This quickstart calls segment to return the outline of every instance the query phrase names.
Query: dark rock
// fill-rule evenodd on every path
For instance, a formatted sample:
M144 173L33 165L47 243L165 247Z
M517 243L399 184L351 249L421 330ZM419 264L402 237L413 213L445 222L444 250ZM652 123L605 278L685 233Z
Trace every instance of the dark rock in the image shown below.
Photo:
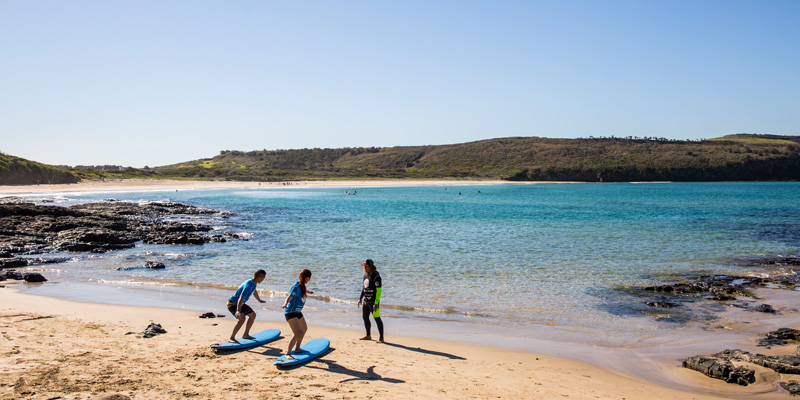
M9 258L14 257L12 253L5 251L0 251L0 258Z
M7 279L12 280L24 280L23 273L15 270L7 270L2 272L3 276Z
M800 384L796 381L792 380L788 382L778 382L778 383L782 388L786 390L792 395L800 395Z
M753 311L765 313L776 313L776 311L771 305L767 304L762 304L752 309L754 310Z
M644 303L651 307L662 308L670 308L679 307L680 305L681 304L662 301L657 301L655 302L648 302Z
M790 257L771 258L765 259L753 260L753 263L757 265L777 265L796 266L800 266L800 257L788 256Z
M779 373L792 374L800 374L800 357L793 355L783 355L773 356L751 353L737 349L735 350L726 350L720 353L714 355L728 360L752 363L758 365L771 369Z
M780 328L780 329L767 333L766 336L767 339L795 340L796 341L800 340L800 330L789 328Z
M729 360L716 356L704 356L700 355L687 358L682 364L684 368L692 369L712 378L722 380L728 383L734 383L745 386L755 382L755 371L747 368L734 366Z
M225 315L223 314L217 314L217 318L225 318Z
M47 279L37 272L28 272L22 274L23 279L25 282L32 283L46 282L48 280Z
M154 261L149 261L145 263L144 267L150 269L164 269L165 267L165 265L163 263Z
M0 269L11 268L16 268L28 266L28 260L24 258L15 257L13 258L4 258L0 259Z
M179 215L229 215L178 203L158 202L142 204L120 201L108 201L63 207L19 202L0 202L0 250L3 256L11 254L36 254L46 251L57 250L75 252L101 252L130 248L138 241L155 244L189 244L198 245L210 242L218 242L236 239L236 235L210 235L212 227L194 222L167 220ZM0 257L3 261L14 257ZM24 265L16 264L12 267L20 267Z
M199 318L216 318L216 314L212 312L207 312L199 316Z
M168 332L162 328L160 324L152 323L150 323L143 333L143 337L145 338L149 338L155 336L159 334L164 334Z
M758 342L757 346L762 347L770 348L773 346L783 346L788 344L789 343L784 340L772 338L768 339L760 339Z

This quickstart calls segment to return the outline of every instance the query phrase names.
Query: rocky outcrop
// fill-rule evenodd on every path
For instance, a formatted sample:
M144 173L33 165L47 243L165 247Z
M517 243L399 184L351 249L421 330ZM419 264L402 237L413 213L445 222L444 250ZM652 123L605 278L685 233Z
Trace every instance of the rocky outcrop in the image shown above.
M692 369L712 378L722 380L729 383L734 383L745 386L755 382L755 370L734 366L730 360L720 357L719 354L710 356L694 356L684 360L682 364L684 368Z
M753 370L742 366L734 366L732 362L740 362L758 365L782 374L800 374L800 357L793 355L766 355L749 352L737 349L728 349L712 355L701 355L690 357L683 361L683 367L698 371L710 377L728 382L746 386L755 381L755 375ZM796 385L786 384L793 387Z
M33 283L46 282L47 280L41 273L35 272L22 272L15 270L5 270L0 272L0 281L9 280L22 280L26 282Z
M221 234L209 234L213 228L200 223L175 220L191 216L214 215L226 217L231 214L170 202L155 202L142 204L110 200L102 202L81 204L68 207L41 205L17 201L0 202L0 268L15 268L30 265L30 261L14 255L35 254L53 250L72 252L91 252L98 253L134 247L136 242L141 241L148 244L166 244L199 245L206 243L241 239L238 235L229 233Z
M800 383L794 380L792 380L788 382L778 382L778 383L781 387L789 392L789 394L793 395L800 395Z

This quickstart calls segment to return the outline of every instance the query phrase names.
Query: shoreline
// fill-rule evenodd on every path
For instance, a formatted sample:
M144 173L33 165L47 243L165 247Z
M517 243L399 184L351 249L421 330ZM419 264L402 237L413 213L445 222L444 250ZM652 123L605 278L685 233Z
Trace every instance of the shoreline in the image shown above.
M11 351L0 362L14 384L0 387L0 395L19 394L20 387L29 387L56 363L58 371L47 376L52 381L37 389L32 398L50 398L54 395L67 395L79 398L88 393L121 393L136 398L179 398L190 395L201 398L231 397L231 392L244 395L269 384L272 390L287 391L285 396L276 396L274 391L266 391L267 398L302 397L366 399L381 393L391 396L419 396L438 399L471 397L528 398L576 397L581 398L715 399L737 397L779 398L779 394L758 385L742 388L708 379L697 373L676 368L671 372L681 375L695 386L679 389L641 380L619 372L580 361L556 356L509 351L497 348L415 337L393 335L387 330L387 344L359 341L360 331L320 326L311 322L307 340L324 336L331 340L333 351L295 370L278 371L271 365L288 342L286 323L256 319L253 331L277 327L283 332L282 339L258 348L227 355L214 354L207 346L225 339L233 325L233 318L199 319L199 312L177 309L85 303L24 293L10 284L0 288L0 316ZM140 332L151 322L160 323L168 333L147 340L126 333L131 331ZM113 373L101 374L82 385L70 381L78 374L98 369L114 369ZM244 378L251 383L243 387L236 387L232 382ZM116 349L136 348L136 354L120 354ZM164 375L171 378L156 382L150 380ZM59 345L54 346L50 337L58 337ZM91 342L95 349L85 348Z
M84 181L73 184L30 185L0 185L0 196L59 194L64 193L138 191L184 190L235 188L242 189L265 189L311 187L324 188L396 187L419 186L448 186L515 184L545 184L576 183L578 182L517 182L497 180L397 180L384 179L380 180L305 181L277 182L210 181L185 180L165 180L127 179L126 180Z

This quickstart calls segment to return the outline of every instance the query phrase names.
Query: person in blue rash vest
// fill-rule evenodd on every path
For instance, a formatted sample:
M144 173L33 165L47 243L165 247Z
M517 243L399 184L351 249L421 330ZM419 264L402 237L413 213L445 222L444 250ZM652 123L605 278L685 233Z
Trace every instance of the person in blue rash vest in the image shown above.
M358 303L358 307L362 307L362 315L366 331L366 336L362 337L361 340L371 340L371 332L370 313L375 320L379 333L379 341L384 343L384 329L382 321L380 317L380 302L382 291L382 281L380 275L375 266L373 260L368 259L361 265L364 267L363 288Z
M252 295L261 303L266 303L259 296L256 290L257 284L261 283L265 279L266 273L262 268L255 272L253 279L246 280L238 289L234 295L229 298L227 304L227 308L234 316L238 320L234 328L229 341L233 343L239 343L236 339L236 335L238 331L244 323L247 317L247 322L243 337L245 339L255 339L250 334L250 330L256 318L256 314L251 307L244 303L250 299L248 298Z
M303 269L300 273L298 279L292 287L283 305L285 317L293 332L293 336L289 343L286 356L287 359L295 359L292 355L292 347L295 347L295 353L301 353L301 344L304 336L308 328L302 312L307 295L314 293L306 288L306 284L310 281L312 273L307 269Z

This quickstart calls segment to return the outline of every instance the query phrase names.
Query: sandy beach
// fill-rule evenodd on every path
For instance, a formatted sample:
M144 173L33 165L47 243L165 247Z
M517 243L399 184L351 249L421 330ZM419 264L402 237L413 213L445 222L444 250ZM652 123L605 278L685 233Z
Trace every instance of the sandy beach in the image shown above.
M182 310L81 303L22 293L6 282L0 290L0 332L2 343L0 399L91 399L117 393L136 399L243 399L247 398L266 399L299 398L332 399L406 398L444 399L461 398L540 399L566 398L587 399L720 399L728 395L714 395L714 387L706 393L682 391L645 382L582 362L545 355L521 353L436 340L389 335L385 344L358 340L361 332L314 326L312 314L308 316L310 328L306 338L324 337L331 340L333 350L319 359L293 370L279 371L272 364L288 343L286 323L256 322L254 331L276 327L284 333L279 341L236 353L216 354L208 345L226 339L233 324L233 318L199 319L199 313ZM159 323L168 332L148 339L128 332L141 332L152 322ZM753 393L757 387L742 389L742 394ZM706 379L697 373L698 382Z
M0 185L0 195L5 196L79 192L132 191L179 190L237 188L241 189L307 187L339 187L344 188L409 186L486 185L517 182L482 180L362 180L358 181L348 180L276 182L205 181L181 180L158 180L132 179L130 180L82 181L75 184L29 185ZM543 182L523 182L526 184ZM546 182L550 183L564 183L562 182Z

